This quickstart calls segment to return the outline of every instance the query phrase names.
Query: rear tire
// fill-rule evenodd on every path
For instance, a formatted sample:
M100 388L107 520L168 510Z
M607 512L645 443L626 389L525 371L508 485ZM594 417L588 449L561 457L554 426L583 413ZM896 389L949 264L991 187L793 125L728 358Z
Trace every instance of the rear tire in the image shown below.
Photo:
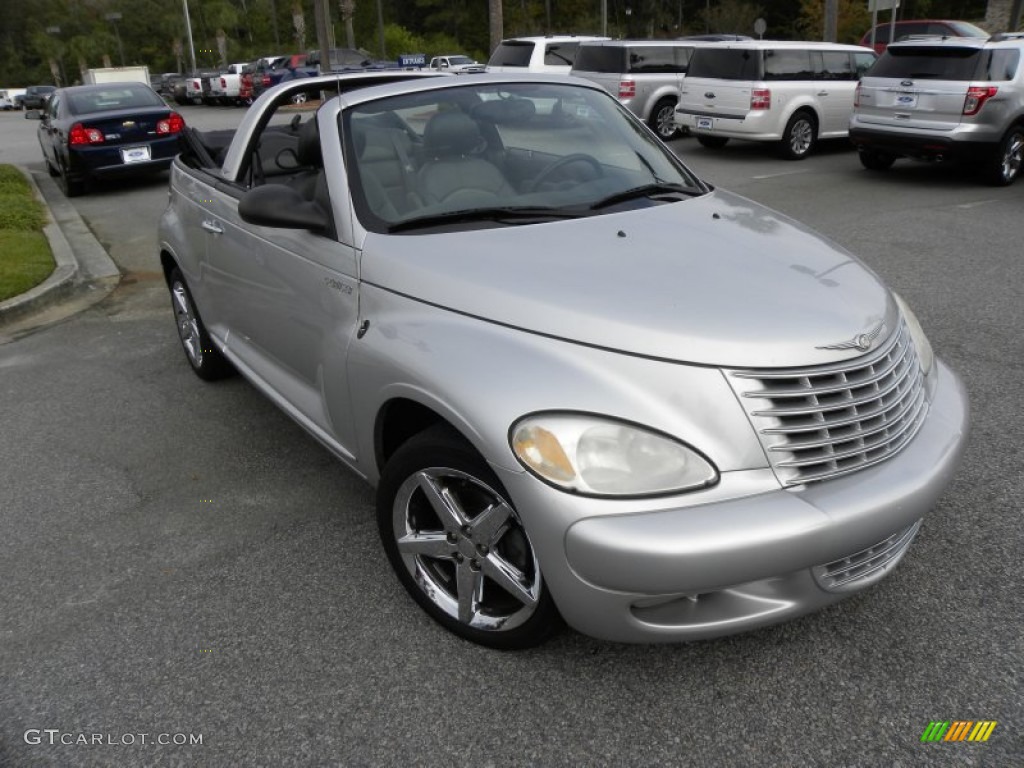
M697 138L698 142L703 146L710 149L719 149L723 147L728 143L729 139L724 137L700 135L698 133Z
M171 273L169 283L172 305L182 347L195 374L205 381L212 381L232 375L235 370L228 360L215 348L195 305L185 280L179 269L174 268Z
M679 130L674 120L675 101L667 97L657 102L650 115L648 122L650 126L664 142L679 136Z
M71 178L69 172L65 167L61 167L58 172L61 189L68 198L80 196L86 192L86 182L79 180L75 180Z
M861 150L858 152L859 160L864 168L873 171L883 171L889 169L895 161L895 156L887 153L871 150Z
M1021 173L1022 163L1024 163L1024 126L1016 125L1011 128L999 144L997 149L985 165L982 170L986 183L995 186L1007 186L1013 183Z
M792 116L787 124L779 147L782 157L789 160L801 160L807 157L812 151L816 142L817 123L814 117L808 111L799 111Z

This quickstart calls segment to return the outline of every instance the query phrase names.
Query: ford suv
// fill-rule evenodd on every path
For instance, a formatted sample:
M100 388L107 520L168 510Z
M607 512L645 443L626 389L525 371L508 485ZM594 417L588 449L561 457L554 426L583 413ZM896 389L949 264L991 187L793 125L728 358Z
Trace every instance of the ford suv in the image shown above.
M679 90L695 46L703 43L668 41L650 41L617 40L586 42L579 46L571 74L596 82L615 96L632 112L646 122L664 140L674 138L679 131L674 119L674 110L679 98Z
M899 156L928 160L960 159L974 163L989 183L999 186L1011 184L1021 172L1024 148L1024 34L997 35L987 40L970 38L922 39L893 43L858 85L849 136L857 147L862 165L871 170L887 170Z

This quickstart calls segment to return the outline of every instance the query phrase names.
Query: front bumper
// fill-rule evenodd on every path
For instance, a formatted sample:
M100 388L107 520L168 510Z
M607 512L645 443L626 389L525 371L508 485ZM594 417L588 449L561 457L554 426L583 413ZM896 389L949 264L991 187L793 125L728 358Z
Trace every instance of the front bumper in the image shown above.
M899 453L881 464L841 478L797 488L772 490L702 504L698 496L676 497L662 509L638 508L633 502L615 502L617 513L595 516L594 500L563 494L522 473L503 472L501 477L524 517L550 590L565 620L581 632L609 640L639 642L692 640L744 631L801 615L842 599L879 581L899 561L915 534L917 522L931 509L955 473L963 450L968 422L967 396L957 375L937 362L936 385L929 413L917 436ZM844 572L830 581L824 566ZM756 470L732 475L763 474L767 470ZM723 476L723 486L733 484L733 479ZM679 505L691 498L693 506Z

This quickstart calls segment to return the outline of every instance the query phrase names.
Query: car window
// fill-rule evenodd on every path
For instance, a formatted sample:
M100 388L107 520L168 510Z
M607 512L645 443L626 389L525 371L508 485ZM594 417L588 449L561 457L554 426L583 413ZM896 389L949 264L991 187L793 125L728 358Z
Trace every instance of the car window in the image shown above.
M685 55L686 49L667 46L651 46L647 47L639 47L631 49L629 55L629 72L636 73L678 73L685 72L688 59Z
M513 66L528 67L535 44L528 41L516 41L504 41L496 48L488 62L492 66Z
M560 43L549 43L545 45L544 62L545 65L563 66L572 66L575 60L576 54L579 47L579 42L562 42Z
M821 54L823 79L830 80L854 80L856 77L851 54L847 52L839 51L822 51Z
M994 49L986 52L987 55L982 57L979 74L976 79L991 81L1008 81L1014 79L1020 59L1020 49Z
M780 50L764 50L764 80L806 80L813 79L810 54L809 50L793 50L784 49Z
M592 205L624 191L657 184L678 185L699 194L704 188L667 149L603 90L548 83L501 83L468 85L386 98L352 107L343 114L341 130L353 198L360 221L371 231L388 232L397 226L415 233L416 222L452 213L473 219L469 226L509 226L501 216L483 223L472 217L474 211L533 210L541 222L562 216L599 215L605 207L591 210Z
M854 52L852 55L855 71L855 79L859 80L876 62L878 57L874 53L866 52Z
M695 49L689 65L687 77L708 78L730 80L760 80L760 51L748 49L717 49L708 47Z
M574 69L587 72L608 73L622 73L626 71L626 49L620 46L598 45L581 45L577 52Z
M84 114L98 112L119 110L126 108L164 106L163 100L150 88L125 86L111 86L77 93L69 95L69 110L71 114Z
M888 48L871 70L871 76L875 77L966 81L974 79L982 53L981 49L972 48L928 47L915 45L911 47L892 46Z

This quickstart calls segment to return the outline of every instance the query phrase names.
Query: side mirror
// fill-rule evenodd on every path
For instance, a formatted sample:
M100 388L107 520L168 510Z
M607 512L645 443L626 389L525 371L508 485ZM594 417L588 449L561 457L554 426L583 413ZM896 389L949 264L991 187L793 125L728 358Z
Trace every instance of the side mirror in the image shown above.
M307 200L291 187L279 184L266 184L254 188L244 194L239 203L238 210L239 216L248 223L260 226L293 229L306 229L319 233L328 232L331 224L329 216L316 204Z
M25 119L44 120L44 113L40 110L33 109L31 110L27 110L24 115Z

